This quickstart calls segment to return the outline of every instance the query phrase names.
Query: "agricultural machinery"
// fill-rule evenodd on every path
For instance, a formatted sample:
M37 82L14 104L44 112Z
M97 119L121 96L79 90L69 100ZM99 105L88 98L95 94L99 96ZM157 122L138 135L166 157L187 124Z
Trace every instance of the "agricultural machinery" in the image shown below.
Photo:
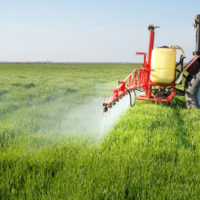
M200 108L200 15L195 15L195 21L194 26L196 29L196 48L193 53L194 57L192 59L188 64L184 66L184 53L183 49L179 46L165 46L154 48L154 44L155 30L159 26L149 25L148 28L150 35L148 55L148 61L147 58L147 53L137 52L138 55L142 55L144 59L141 68L136 68L122 81L118 81L118 85L113 91L111 98L105 98L103 105L104 112L106 112L122 98L126 95L130 95L130 103L132 107L136 100L142 100L162 102L170 102L175 95L180 95L185 97L186 104L188 108ZM185 77L185 83L184 90L180 90L175 86L182 84L183 77ZM179 62L176 62L176 54L177 50L181 50L181 54ZM136 96L136 91L140 91L139 95Z

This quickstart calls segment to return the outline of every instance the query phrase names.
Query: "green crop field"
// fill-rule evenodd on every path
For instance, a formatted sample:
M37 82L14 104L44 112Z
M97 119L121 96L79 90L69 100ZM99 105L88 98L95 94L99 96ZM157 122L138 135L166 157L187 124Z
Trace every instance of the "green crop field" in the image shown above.
M200 110L190 110L185 107L184 97L175 97L171 103L158 103L137 101L135 106L129 109L119 119L115 126L107 132L100 130L104 125L101 120L101 104L104 99L104 95L112 94L112 90L116 85L118 80L125 78L132 70L133 65L99 65L65 65L43 64L0 64L0 71L0 192L0 199L4 200L13 199L63 199L92 200L99 199L103 200L130 199L200 199Z

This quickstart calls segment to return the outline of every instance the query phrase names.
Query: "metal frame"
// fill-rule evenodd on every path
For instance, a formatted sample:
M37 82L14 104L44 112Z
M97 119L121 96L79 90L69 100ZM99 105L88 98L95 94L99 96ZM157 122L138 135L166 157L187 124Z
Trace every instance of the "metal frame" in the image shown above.
M154 46L155 28L159 28L153 25L149 25L148 29L150 32L149 48L148 55L148 63L146 60L146 53L142 52L137 52L137 55L142 55L144 56L144 60L142 65L141 68L135 68L130 75L127 76L124 81L120 81L118 87L113 90L113 94L112 97L107 99L103 104L104 108L106 108L105 110L110 108L118 101L124 96L133 90L139 90L145 92L145 94L140 96L136 99L141 100L153 101L162 102L168 102L172 100L175 94L175 79L174 77L174 82L169 84L161 83L155 83L150 80L150 74L152 70L151 67L151 61L152 51ZM170 94L166 97L161 98L157 98L154 96L152 96L152 86L169 87L169 85L172 89L171 94Z

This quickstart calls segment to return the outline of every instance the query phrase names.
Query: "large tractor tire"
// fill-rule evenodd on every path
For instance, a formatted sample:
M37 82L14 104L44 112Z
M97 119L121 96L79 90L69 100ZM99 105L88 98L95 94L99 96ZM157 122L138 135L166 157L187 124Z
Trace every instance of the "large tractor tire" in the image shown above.
M196 74L192 75L188 75L185 82L185 99L187 108L200 108L200 72L199 70Z

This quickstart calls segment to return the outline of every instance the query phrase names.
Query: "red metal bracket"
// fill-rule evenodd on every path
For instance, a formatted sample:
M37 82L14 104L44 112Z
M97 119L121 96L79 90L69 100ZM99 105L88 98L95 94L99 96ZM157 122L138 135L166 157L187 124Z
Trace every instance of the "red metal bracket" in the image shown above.
M137 55L143 55L144 56L143 67L145 67L147 63L146 62L146 53L142 52L136 52Z

